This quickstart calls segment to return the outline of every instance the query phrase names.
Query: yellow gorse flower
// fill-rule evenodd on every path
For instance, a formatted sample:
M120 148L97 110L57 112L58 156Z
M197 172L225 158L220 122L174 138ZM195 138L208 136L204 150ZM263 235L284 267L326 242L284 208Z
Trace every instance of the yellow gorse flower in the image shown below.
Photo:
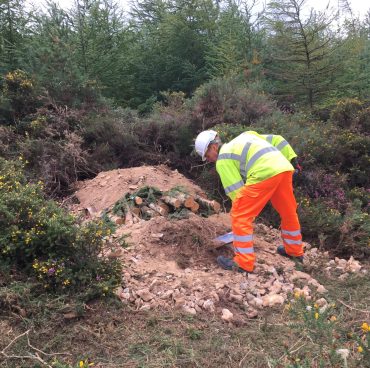
M363 349L360 345L357 349L358 352L361 353L363 352Z
M315 316L314 314L316 321L319 317L319 313L317 312L316 311Z
M370 325L369 327L368 323L364 322L361 327L364 332L366 333L370 331Z

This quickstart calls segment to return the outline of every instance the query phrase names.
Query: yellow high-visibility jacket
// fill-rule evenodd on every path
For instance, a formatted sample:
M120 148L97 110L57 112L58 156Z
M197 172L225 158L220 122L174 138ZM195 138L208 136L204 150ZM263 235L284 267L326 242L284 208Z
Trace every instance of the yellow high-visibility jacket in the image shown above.
M297 156L294 151L282 136L272 136L271 142L277 145L276 147L269 142L270 135L263 136L253 131L248 131L241 134L228 143L221 146L216 164L216 169L221 179L226 194L234 201L238 192L244 185L248 185L255 184L285 171L295 171L289 160ZM279 148L285 150L280 152Z

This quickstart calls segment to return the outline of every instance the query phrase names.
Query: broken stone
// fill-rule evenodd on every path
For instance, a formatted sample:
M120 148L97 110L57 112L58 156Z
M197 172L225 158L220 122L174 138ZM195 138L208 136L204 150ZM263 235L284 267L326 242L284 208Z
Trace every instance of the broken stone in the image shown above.
M315 303L317 304L317 306L321 307L328 304L328 303L325 298L321 298L317 300L316 301Z
M347 263L346 268L347 271L353 273L359 272L360 271L362 267L359 262L354 259L353 256L351 256Z
M319 285L317 288L317 292L321 294L329 292L328 291L323 285Z
M220 299L218 294L217 293L213 291L213 292L210 293L210 296L217 302L219 302Z
M170 298L173 294L173 290L171 288L170 290L166 290L161 296L162 299L166 299Z
M225 284L223 283L216 283L215 286L216 290L218 290L224 288Z
M310 280L311 278L312 277L308 274L301 271L294 270L293 273L290 278L292 282L293 281L296 279L301 279Z
M162 233L153 233L152 232L151 237L158 239L159 239L163 238L164 234Z
M221 315L222 320L227 321L225 322L229 322L233 320L233 313L231 313L228 309L224 308L226 309L222 309L222 317Z
M192 307L190 307L186 305L184 305L183 308L183 310L187 313L191 315L196 315L197 313L196 309Z
M248 283L246 282L241 282L240 285L240 290L247 290L248 288Z
M275 280L272 285L270 289L271 293L274 294L278 294L280 293L282 289L282 285L280 281L279 280Z
M142 299L138 298L135 300L135 306L136 304L139 308L143 303Z
M241 295L234 294L230 293L229 298L229 299L233 301L240 302L243 300L243 296Z
M139 309L139 310L144 311L149 311L151 309L151 305L149 304L143 304Z
M249 301L250 305L251 305L257 308L261 308L263 305L263 300L261 298L253 297L255 298Z
M203 308L208 311L213 312L214 312L215 309L214 304L212 300L209 299L205 301L203 305Z
M276 305L280 305L284 303L284 301L285 301L283 296L278 294L268 294L262 298L263 304L264 307L268 306L271 307Z
M250 309L247 313L247 318L248 318L252 319L257 317L258 315L258 311L254 309Z
M154 295L148 290L150 289L142 289L137 291L136 290L136 294L142 299L146 302L147 302L153 299L154 297Z
M175 304L178 308L178 306L183 306L185 303L185 298L181 296L177 296L179 297L174 298L175 302Z

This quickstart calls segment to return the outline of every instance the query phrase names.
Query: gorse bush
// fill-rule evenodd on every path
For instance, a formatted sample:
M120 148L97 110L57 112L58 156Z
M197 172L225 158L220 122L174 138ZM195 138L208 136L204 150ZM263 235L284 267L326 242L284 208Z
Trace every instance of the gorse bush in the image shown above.
M250 125L252 123L265 116L271 115L275 108L275 104L265 95L259 89L258 85L249 85L247 89L239 75L227 78L217 78L203 85L196 90L192 99L192 107L194 118L199 121L203 128L208 128L221 123Z
M4 76L4 80L0 97L0 109L1 115L0 122L4 119L3 123L8 124L14 124L19 119L34 111L38 103L37 101L35 83L27 74L27 73L21 70L13 70L15 71L10 71Z
M357 99L345 99L337 102L336 107L332 110L331 115L331 120L335 122L339 127L344 128L350 128L356 125L359 114L363 107L362 102Z
M118 263L104 258L102 254L104 243L104 238L110 234L110 230L101 222L90 222L86 224L79 225L74 217L67 213L54 202L44 199L41 182L34 184L27 183L22 171L23 166L22 162L10 162L0 159L0 259L3 264L13 265L27 274L36 276L45 288L54 290L63 289L79 290L83 289L91 295L100 295L109 293L120 283L120 267Z

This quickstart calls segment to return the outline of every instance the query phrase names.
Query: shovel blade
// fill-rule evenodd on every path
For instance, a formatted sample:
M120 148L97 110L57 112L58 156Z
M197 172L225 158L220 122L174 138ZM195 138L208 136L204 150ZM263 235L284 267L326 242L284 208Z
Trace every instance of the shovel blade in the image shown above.
M222 245L232 243L234 238L232 232L230 232L219 236L215 238L215 241L221 244Z

